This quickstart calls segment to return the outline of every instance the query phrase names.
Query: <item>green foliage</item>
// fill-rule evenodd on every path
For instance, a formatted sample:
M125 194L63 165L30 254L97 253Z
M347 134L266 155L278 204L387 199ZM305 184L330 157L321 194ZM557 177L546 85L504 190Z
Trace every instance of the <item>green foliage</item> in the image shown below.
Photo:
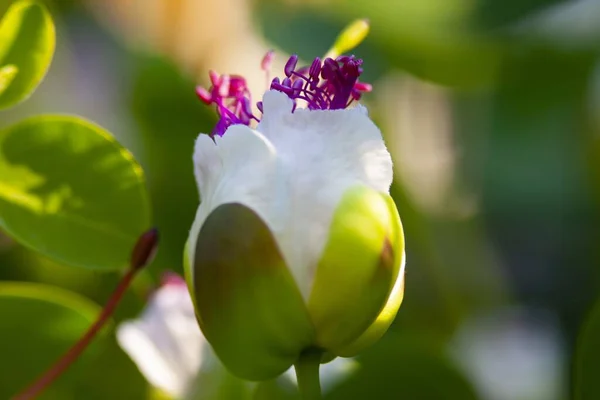
M436 351L436 346L422 339L408 335L400 335L391 333L386 336L361 358L361 366L326 396L326 400L342 400L375 399L382 400L405 399L442 400L458 399L463 400L473 400L478 399L470 385L465 378L440 351Z
M0 109L6 108L23 100L29 96L37 86L45 75L53 56L55 44L55 30L51 17L43 5L28 1L17 1L10 7L0 22Z
M140 139L144 145L144 172L153 178L148 183L154 211L153 220L161 233L161 246L153 268L176 270L181 263L183 248L198 205L199 198L193 174L192 153L195 140L199 132L209 132L216 121L214 114L210 109L199 102L194 92L194 82L179 71L175 65L161 58L145 56L138 59L138 65L132 85L131 112L141 130Z
M321 54L322 50L315 48L321 43L313 38L317 36L334 38L347 21L357 18L368 18L371 28L369 36L364 43L369 49L362 45L360 55L368 54L369 70L376 61L388 67L401 68L421 78L443 84L471 88L491 85L496 75L502 48L493 40L476 34L469 27L472 14L472 2L467 0L444 0L432 1L410 0L383 0L376 2L346 0L335 2L335 6L315 5L313 9L303 6L296 8L290 7L277 0L270 0L259 9L267 37L290 52L297 52L302 48L309 58ZM340 26L332 25L332 21L340 22Z
M2 341L0 341L0 350L2 357L0 364L0 398L8 398L23 388L53 363L84 331L99 311L98 307L73 294L51 287L33 284L2 282L0 286L0 319L2 323ZM63 398L67 391L68 377L46 394L47 398Z
M501 2L494 0L478 0L476 15L480 25L490 28L495 28L515 22L537 11L541 11L550 6L572 2L571 0L505 0Z
M594 400L600 398L600 383L598 379L600 368L600 302L598 302L592 311L580 334L578 346L576 354L575 373L575 400Z
M38 284L10 282L1 282L0 287L0 319L2 323L2 339L0 343L0 352L2 356L0 364L0 398L8 398L23 389L48 368L79 338L92 322L100 310L96 305L81 297L65 290ZM146 384L133 368L122 368L129 363L111 338L103 334L62 377L44 392L42 399L57 399L75 398L98 399L115 398L126 399L129 394L140 398L146 390ZM127 384L120 387L119 382Z
M450 155L459 168L447 167L457 180L443 183L455 187L466 177L476 205L463 216L427 209L405 179L415 166L392 152L398 173L391 193L405 223L408 254L406 300L387 337L359 357L361 367L325 397L329 399L475 399L471 386L445 355L452 333L474 310L489 312L500 305L543 306L559 318L567 352L578 335L575 390L578 400L600 399L597 373L600 368L600 305L596 306L579 336L581 314L598 290L598 198L591 198L588 186L600 183L599 144L597 47L582 51L576 38L566 50L557 31L541 45L513 25L561 0L346 0L293 2L278 0L260 0L253 18L272 46L309 58L324 54L342 27L355 18L369 18L372 32L355 52L365 60L365 80L374 84L369 111L372 117L389 114L381 94L389 81L377 80L389 72L420 87L400 98L424 113L420 128L448 119L450 127L431 136L401 131L411 124L377 121L387 138L399 133L416 141L423 137L442 148L450 141L453 148L450 154L428 150L416 155L427 169L430 162ZM24 279L51 282L103 299L115 283L110 273L97 280L95 271L123 267L136 236L149 226L149 206L141 171L128 153L98 128L72 118L42 117L0 131L0 228L28 247L65 264L88 267L71 271L48 262L32 264L33 257L0 236L0 280ZM164 237L154 269L178 269L185 240L199 200L190 156L198 132L209 132L215 122L212 107L205 107L194 97L194 81L180 72L183 68L204 75L212 57L223 60L230 47L221 35L206 54L194 49L185 18L194 0L180 1L159 18L151 19L154 7L134 14L125 5L112 13L143 37L148 31L162 51L179 54L184 48L194 65L175 65L156 56L140 56L120 45L113 31L90 23L101 4L85 9L72 0L50 2L53 13L63 13L66 57L58 63L57 75L98 83L119 82L119 97L130 101L125 117L134 122L129 139L140 150L154 206L153 218ZM46 369L89 325L99 308L61 290L27 284L0 283L0 398L8 398ZM0 0L0 12L13 3L0 28L0 109L16 104L31 94L46 72L54 49L54 27L44 7L32 2ZM135 366L119 348L108 331L42 398L147 399L147 386ZM256 400L298 397L288 381L257 384ZM97 94L99 118L108 121L122 110L123 103L107 104L112 84ZM58 110L69 105L56 82L49 82L45 95ZM247 73L260 61L247 58L228 73ZM117 318L134 316L140 308L134 301L126 311L120 306ZM37 101L18 107L23 114L39 113ZM94 62L104 74L89 74L80 62ZM442 93L443 105L429 103L428 90ZM271 300L267 312L276 313L285 307ZM573 22L574 34L586 24ZM74 91L68 98L87 97ZM569 362L559 367L568 374ZM507 285L497 285L500 274Z
M138 236L150 226L149 205L142 170L130 154L103 129L83 119L67 116L40 116L23 121L0 132L0 226L21 243L58 261L68 265L106 270L119 269L127 264L131 250Z

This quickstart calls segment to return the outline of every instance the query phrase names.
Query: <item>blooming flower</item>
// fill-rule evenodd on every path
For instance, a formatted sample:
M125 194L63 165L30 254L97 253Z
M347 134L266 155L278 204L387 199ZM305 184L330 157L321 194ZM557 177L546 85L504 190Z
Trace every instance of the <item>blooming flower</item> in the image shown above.
M200 327L222 362L237 376L253 380L270 379L288 369L305 349L318 348L324 352L324 361L339 356L351 356L376 340L387 330L401 303L403 292L404 245L402 228L396 208L388 193L392 180L392 162L380 132L361 105L349 106L371 87L359 81L363 61L350 56L314 60L309 66L298 68L298 57L292 55L284 67L284 79L274 78L268 90L256 105L262 116L254 115L250 94L242 77L210 73L212 86L208 90L200 88L196 91L203 102L216 105L220 119L211 135L200 134L196 142L194 156L195 174L201 199L186 247L186 269Z
M191 298L184 281L181 277L172 274L167 276L162 285L152 296L140 318L122 323L117 330L117 337L119 344L132 359L149 382L173 398L192 398L196 400L222 398L223 393L228 393L230 398L238 399L248 397L258 388L255 384L237 379L229 374L218 360L200 330L195 317ZM335 387L355 366L355 361L339 359L325 365L321 372L321 377L325 391ZM282 388L286 382L296 382L291 368L280 379Z

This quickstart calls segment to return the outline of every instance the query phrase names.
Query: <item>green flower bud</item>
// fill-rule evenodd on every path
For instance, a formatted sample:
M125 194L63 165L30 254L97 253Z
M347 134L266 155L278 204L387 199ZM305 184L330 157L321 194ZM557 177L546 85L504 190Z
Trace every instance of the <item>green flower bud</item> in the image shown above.
M380 338L391 324L402 301L404 282L404 238L398 211L388 192L392 177L391 160L378 130L360 106L354 109L330 111L291 110L292 104L279 92L268 92L264 98L264 116L256 131L241 125L230 126L222 137L210 138L201 134L196 144L195 156L196 176L202 198L186 248L186 275L200 327L219 358L232 373L244 379L264 380L273 378L290 368L307 349L317 348L323 351L323 363L337 356L351 357Z

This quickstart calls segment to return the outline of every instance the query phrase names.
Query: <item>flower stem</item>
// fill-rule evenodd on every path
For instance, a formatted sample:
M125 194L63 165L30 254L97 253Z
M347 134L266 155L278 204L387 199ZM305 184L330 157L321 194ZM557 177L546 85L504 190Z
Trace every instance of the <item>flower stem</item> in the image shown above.
M10 399L15 400L28 400L36 398L51 384L71 366L88 346L110 319L125 293L132 283L138 272L151 261L156 250L158 242L158 233L155 229L151 229L140 236L133 250L129 267L110 297L105 306L95 321L85 333L53 366L29 386L21 392Z
M315 349L310 349L302 352L298 360L295 364L295 368L301 400L321 400L322 398L320 384L319 371L322 353L322 351Z

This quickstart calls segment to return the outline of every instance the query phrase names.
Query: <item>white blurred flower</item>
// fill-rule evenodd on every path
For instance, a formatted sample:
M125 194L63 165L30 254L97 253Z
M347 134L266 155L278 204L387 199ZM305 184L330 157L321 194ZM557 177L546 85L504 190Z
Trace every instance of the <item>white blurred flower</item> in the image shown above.
M199 329L195 318L193 305L189 295L185 281L177 276L169 276L161 288L153 294L147 306L139 319L121 324L117 330L117 338L120 345L134 361L142 373L150 383L163 391L176 397L183 396L196 376L203 360L211 350Z
M452 344L451 355L462 368L480 394L481 398L487 400L552 400L564 398L565 378L563 369L564 353L559 332L555 322L548 314L529 310L502 310L501 312L468 321L458 332Z

